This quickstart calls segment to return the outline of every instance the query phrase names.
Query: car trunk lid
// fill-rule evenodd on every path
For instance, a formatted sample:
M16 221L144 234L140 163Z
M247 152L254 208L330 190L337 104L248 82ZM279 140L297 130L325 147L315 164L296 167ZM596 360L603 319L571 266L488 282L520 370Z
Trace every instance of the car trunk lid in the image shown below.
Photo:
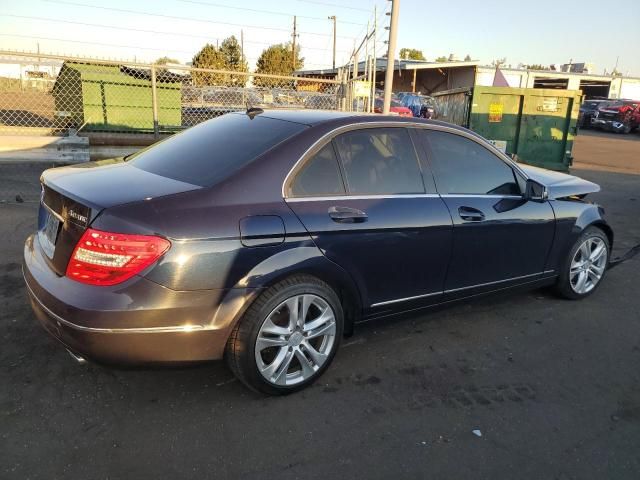
M44 172L41 178L42 192L38 224L38 239L50 267L59 275L64 275L70 258L74 249L85 230L103 210L114 206L197 189L201 187L171 179L141 170L119 159L115 159L52 169Z

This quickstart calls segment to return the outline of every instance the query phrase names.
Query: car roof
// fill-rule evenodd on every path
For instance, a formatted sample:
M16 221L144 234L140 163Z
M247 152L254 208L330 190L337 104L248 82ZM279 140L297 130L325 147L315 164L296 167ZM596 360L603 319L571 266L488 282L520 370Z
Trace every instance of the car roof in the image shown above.
M257 114L262 117L292 122L306 125L314 127L321 124L330 124L331 127L339 127L347 125L375 122L416 123L428 125L439 125L448 127L452 129L469 132L467 129L451 123L435 120L412 117L403 117L396 115L385 115L374 113L348 112L329 110L317 110L307 109L303 110L283 109L274 109L270 110L265 108L262 113ZM235 112L235 114L245 114L242 112Z
M313 126L326 121L343 118L353 117L359 114L353 112L347 112L328 110L314 110L310 109L300 110L276 109L271 110L265 108L259 115L263 117L292 122Z

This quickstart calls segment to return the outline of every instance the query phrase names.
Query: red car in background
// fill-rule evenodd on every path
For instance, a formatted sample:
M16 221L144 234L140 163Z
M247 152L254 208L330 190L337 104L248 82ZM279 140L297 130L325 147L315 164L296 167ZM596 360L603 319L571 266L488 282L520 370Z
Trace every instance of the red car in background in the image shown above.
M390 107L390 114L396 114L402 117L413 117L413 113L410 109L404 106L396 100L392 99ZM374 113L383 113L383 98L375 98L374 105Z
M592 127L619 133L628 133L640 126L640 101L630 100L614 100L598 108L591 120Z

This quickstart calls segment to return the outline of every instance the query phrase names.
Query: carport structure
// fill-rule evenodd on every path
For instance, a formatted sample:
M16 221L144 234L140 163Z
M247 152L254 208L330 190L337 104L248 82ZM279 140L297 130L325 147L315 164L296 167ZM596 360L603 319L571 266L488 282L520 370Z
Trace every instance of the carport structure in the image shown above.
M428 95L440 91L450 90L456 88L470 87L474 85L478 61L472 61L430 62L413 60L396 60L394 63L393 92L418 92ZM335 79L339 76L339 69L326 69L322 70L304 70L295 72L293 76L312 78ZM384 83L387 66L387 58L378 58L376 62L375 83L376 90L384 88ZM358 76L365 74L365 62L361 61L358 65Z

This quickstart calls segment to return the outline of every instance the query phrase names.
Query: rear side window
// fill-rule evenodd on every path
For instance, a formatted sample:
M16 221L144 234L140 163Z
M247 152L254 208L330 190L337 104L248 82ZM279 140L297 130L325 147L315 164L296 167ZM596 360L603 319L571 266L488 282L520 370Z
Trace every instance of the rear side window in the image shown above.
M303 168L294 178L291 189L291 193L297 197L327 195L335 195L344 194L345 190L338 164L332 144L328 143L319 151L305 163Z
M476 194L517 195L521 194L514 172L510 166L486 148L479 144L462 136L444 132L423 130L419 133L428 139L427 146L430 151L430 163L436 182L439 194Z
M424 186L415 151L411 139L407 130L403 128L373 128L357 130L339 135L334 141L343 165L348 192L352 194L397 194L424 193Z
M250 162L277 144L307 128L305 125L270 118L259 115L253 118L243 114L228 114L200 124L155 145L135 155L129 160L132 165L145 171L191 184L203 186L211 186L226 178L232 173Z

